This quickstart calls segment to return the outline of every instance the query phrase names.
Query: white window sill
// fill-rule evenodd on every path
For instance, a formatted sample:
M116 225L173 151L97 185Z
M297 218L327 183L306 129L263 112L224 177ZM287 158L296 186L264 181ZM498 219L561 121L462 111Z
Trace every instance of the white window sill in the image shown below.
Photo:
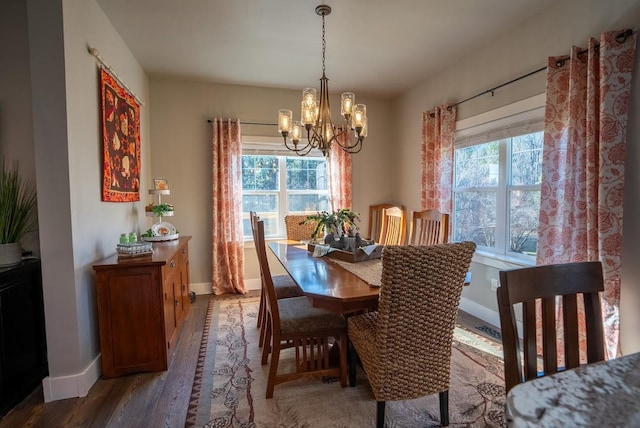
M535 266L535 260L529 260L511 256L501 255L479 250L477 250L472 259L473 262L493 267L497 269L511 269L521 267Z

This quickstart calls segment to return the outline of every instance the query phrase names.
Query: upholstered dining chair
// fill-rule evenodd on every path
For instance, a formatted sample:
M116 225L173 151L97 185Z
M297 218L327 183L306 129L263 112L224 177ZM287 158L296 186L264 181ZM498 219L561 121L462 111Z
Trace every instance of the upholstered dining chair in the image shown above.
M397 207L404 210L404 206L400 206L388 203L369 205L369 221L367 239L372 240L378 243L380 239L380 235L382 224L382 218L383 210L388 208Z
M432 245L446 243L448 242L449 226L449 214L439 212L438 210L430 210L416 211L412 213L409 229L409 234L408 245Z
M339 377L342 388L346 386L347 352L346 320L343 315L319 308L314 308L307 297L295 297L284 299L277 298L268 263L264 238L264 223L260 219L256 225L256 246L267 297L266 302L267 317L264 327L272 339L264 344L262 352L262 365L266 364L270 352L271 356L266 393L266 398L272 398L276 385L303 377L330 376ZM294 347L295 369L284 373L278 370L282 349ZM334 346L338 351L338 366L333 366L329 358Z
M298 241L309 240L313 238L313 234L315 230L316 224L315 222L311 222L306 224L300 224L307 219L307 215L287 215L284 217L286 230L287 239L292 240Z
M448 425L448 392L450 385L450 369L451 349L456 318L463 285L476 245L472 241L428 246L385 246L382 262L382 275L378 311L348 317L348 336L350 340L350 361L349 380L351 386L355 386L355 370L358 357L367 376L377 403L377 427L384 427L385 401L407 400L439 392L441 424Z
M291 277L290 275L286 274L280 275L272 276L272 282L276 291L276 295L278 299L305 296L302 290ZM263 280L261 280L261 290L259 308L257 323L257 327L261 329L259 339L259 346L263 347L265 342L269 342L270 338L266 337L268 331L264 327L267 314L266 311L266 294ZM256 241L256 225L259 218L256 212L250 210L250 218L254 245Z
M573 263L546 265L522 268L500 272L500 286L497 290L497 297L503 345L506 392L514 386L522 382L566 369L578 367L581 363L579 354L581 335L586 336L586 358L588 363L604 360L604 342L603 325L599 295L604 289L604 283L601 262L579 262ZM561 316L564 340L564 349L556 349L558 301L562 302ZM518 335L514 305L521 304L523 331L522 348ZM584 323L586 330L581 333L578 298L580 294L584 304ZM542 322L538 329L536 320L536 305L541 306ZM537 354L536 337L542 333L542 355ZM558 355L564 360L564 365L558 368ZM538 366L538 361L542 359L542 371ZM524 362L520 359L524 354Z
M406 212L404 208L398 207L393 207L389 208L382 209L381 228L379 243L386 246L389 245L405 245L406 233Z

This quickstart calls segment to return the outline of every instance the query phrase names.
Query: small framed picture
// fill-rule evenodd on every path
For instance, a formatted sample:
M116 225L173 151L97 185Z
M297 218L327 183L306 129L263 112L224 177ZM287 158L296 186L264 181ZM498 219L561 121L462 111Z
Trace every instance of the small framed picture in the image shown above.
M153 179L154 185L154 189L157 190L167 190L169 189L167 180L162 178L155 178Z

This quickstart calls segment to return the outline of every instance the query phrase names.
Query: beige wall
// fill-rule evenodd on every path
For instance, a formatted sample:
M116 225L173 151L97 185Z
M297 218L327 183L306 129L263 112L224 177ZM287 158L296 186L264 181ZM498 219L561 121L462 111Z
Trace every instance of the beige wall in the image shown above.
M414 183L420 183L420 129L421 113L443 103L454 103L544 66L548 56L568 54L572 45L586 46L588 37L598 37L600 32L637 26L640 21L640 1L612 0L565 0L558 3L541 14L509 31L482 49L472 52L457 63L446 66L442 72L394 100L392 110L397 126L397 155L395 162L398 180L393 186L409 210L420 208L420 195ZM627 192L625 207L625 241L623 259L623 282L621 316L623 352L640 351L640 290L640 270L632 257L632 246L640 242L640 230L635 220L640 214L637 199L630 194L637 194L638 170L638 143L638 115L637 110L640 93L637 89L640 76L640 67L636 67L628 144L630 164L626 170ZM545 92L545 72L497 90L495 96L485 95L458 107L458 120L469 117ZM462 296L490 311L498 311L490 287L490 280L497 278L498 268L475 265L472 286L466 288Z
M98 334L93 263L108 255L114 254L119 234L124 231L140 230L146 220L137 214L144 211L144 200L137 203L101 203L102 140L101 136L98 82L98 70L95 58L88 53L87 46L95 47L133 91L147 101L148 91L146 75L95 2L75 0L22 0L27 4L33 101L35 163L37 172L38 207L49 368L49 376L43 382L45 400L84 396L100 374ZM141 184L145 189L150 183L150 151L147 107L142 107L141 126L142 165Z
M152 172L154 176L167 178L171 189L171 196L167 198L175 206L175 215L171 220L181 233L193 236L190 246L190 278L194 288L201 290L210 290L211 276L211 188L212 182L211 159L211 124L206 120L213 117L238 118L247 122L276 123L278 108L289 108L295 112L300 103L301 91L286 90L217 84L152 77L150 83L151 103ZM394 175L388 161L392 157L395 146L389 119L390 115L390 103L360 94L356 94L359 103L365 103L371 126L363 150L353 157L353 209L363 214L360 228L366 230L369 204L393 199ZM278 137L277 128L268 126L242 125L242 134L246 136L259 136ZM248 280L257 280L259 276L255 251L250 245L246 252L246 265L245 274ZM271 265L274 272L281 272L275 260ZM339 97L331 98L332 105L339 106Z

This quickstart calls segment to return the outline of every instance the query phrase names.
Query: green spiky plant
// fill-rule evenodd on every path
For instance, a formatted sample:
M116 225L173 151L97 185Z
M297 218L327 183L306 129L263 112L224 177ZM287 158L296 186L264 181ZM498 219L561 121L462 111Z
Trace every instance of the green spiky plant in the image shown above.
M26 233L36 230L37 224L37 217L35 214L37 199L36 189L33 181L29 179L24 179L19 172L19 165L17 161L10 166L7 166L3 159L0 180L0 244L5 244L18 242L23 238Z
M324 229L328 233L335 232L346 235L348 232L349 228L359 229L354 221L359 220L359 214L355 213L348 209L341 209L330 213L326 211L319 212L315 214L307 216L305 220L301 224L315 223L316 227L312 236L315 237L319 236Z

